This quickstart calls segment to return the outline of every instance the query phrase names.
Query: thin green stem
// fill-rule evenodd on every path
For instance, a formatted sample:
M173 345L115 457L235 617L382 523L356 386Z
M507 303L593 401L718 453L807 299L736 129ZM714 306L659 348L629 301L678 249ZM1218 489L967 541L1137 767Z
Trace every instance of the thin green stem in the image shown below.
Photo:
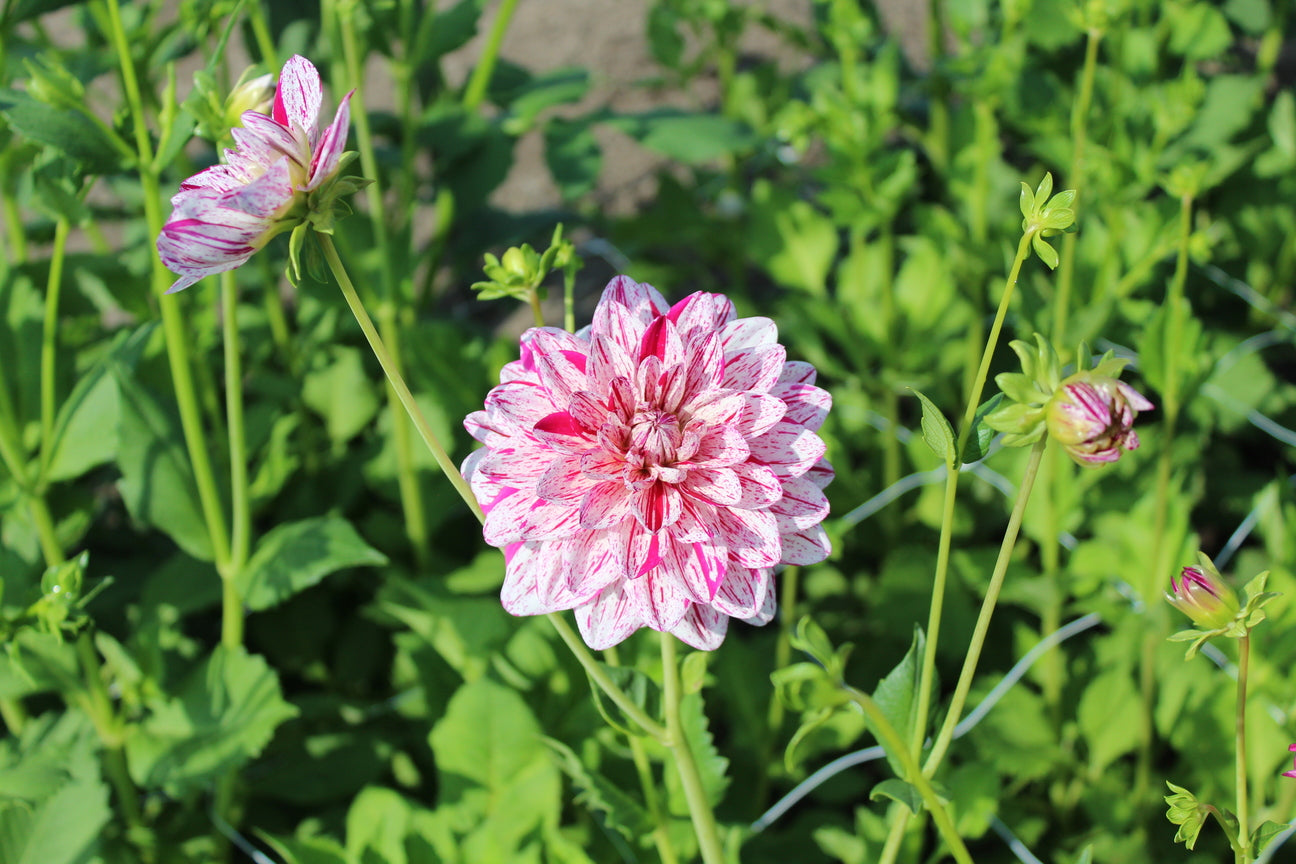
M243 604L237 581L248 559L251 541L251 514L242 381L241 342L238 321L238 290L233 270L221 274L222 316L224 335L225 388L226 415L229 443L232 529L228 570L221 573L223 584L222 644L232 649L242 644L243 632Z
M179 298L165 295L171 277L156 255L152 259L152 282L159 299L165 344L184 436L218 572L228 567L229 539L219 493L207 448L206 436L194 387L188 343L178 306ZM163 226L159 180L153 165L153 156L142 99L120 13L118 0L105 0L111 39L119 58L124 90L133 119L146 221L151 237L160 234Z
M704 864L724 864L724 857L713 810L707 798L693 753L683 730L681 708L681 692L678 663L676 656L676 637L666 631L660 634L663 675L663 694L666 734L665 744L672 754L678 771Z
M941 531L938 543L937 559L919 687L918 706L913 734L915 752L919 752L924 739L930 708L935 661L938 646L952 540L956 497L960 473L955 463L948 462ZM988 374L989 369L1022 265L1029 254L1033 230L1027 230L1023 235L1004 287L989 336L984 347L976 376L973 380L957 442L955 454L961 454L966 443Z
M462 100L463 107L469 111L476 110L480 106L484 99L497 62L502 43L517 4L517 0L502 0L476 67L473 70L465 88Z
M679 860L670 837L668 815L662 805L658 791L658 785L654 776L651 763L642 737L634 734L627 736L627 742L644 797L645 806L653 818L654 826L652 837L662 864L678 864ZM612 666L620 666L618 652L614 646L604 650L605 661Z
M422 491L418 478L408 420L397 409L400 396L393 385L386 390L393 426L393 445L397 463L398 483L407 536L419 567L425 566L431 559ZM375 182L365 188L368 215L379 254L383 293L378 315L379 332L391 351L390 357L397 375L401 374L400 334L394 307L402 293L398 288L394 265L395 261L379 183ZM377 181L379 174L375 149L362 89L362 58L355 26L355 4L347 3L337 7L337 16L348 80L355 89L352 96L352 109L362 170L366 176Z
M84 632L77 638L76 647L86 689L85 706L104 747L105 772L117 796L128 825L137 827L143 824L138 791L130 778L123 748L124 738L103 677L98 655L88 632Z
M540 299L538 286L532 288L528 293L528 303L533 315L533 319L536 327L545 327L544 317Z
M561 613L551 613L546 616L581 665L592 682L631 720L652 737L664 743L667 737L667 729L650 717L625 694L611 679L589 651L580 637L567 622Z
M1250 822L1246 762L1246 709L1249 667L1250 637L1248 633L1239 639L1239 649L1235 725L1235 774L1238 827L1238 864L1249 864L1253 859L1250 846Z
M1179 543L1169 539L1169 511L1172 494L1173 445L1179 410L1179 383L1178 364L1183 325L1184 299L1192 221L1192 197L1185 195L1181 200L1179 236L1175 270L1167 290L1165 299L1166 317L1163 344L1162 428L1159 434L1155 486L1152 547L1154 551L1153 566L1143 589L1143 597L1155 597L1170 578L1171 562L1179 550ZM1146 631L1140 662L1140 689L1143 706L1142 726L1144 746L1140 750L1136 764L1135 794L1145 794L1151 781L1151 745L1153 738L1157 680L1155 664L1157 646L1164 637L1165 623L1159 623ZM1165 622L1163 616L1153 621Z
M20 736L28 721L28 714L21 700L16 698L2 698L0 702L0 717L9 733L15 737Z
M56 366L58 319L63 267L70 224L66 217L57 219L47 279L42 338L41 365L40 418L42 464L52 456L55 415L56 411Z
M948 163L949 143L949 84L942 66L945 54L945 32L942 0L928 0L928 46L932 70L929 74L930 92L927 144L928 154L939 171L943 171Z
M943 760L953 736L954 729L960 720L982 651L992 615L996 605L1024 514L1048 439L1045 437L1033 445L994 567L948 712L923 767L926 776L932 776Z
M776 642L773 669L785 669L791 662L792 654L791 639L798 614L796 610L798 596L799 566L789 566L779 574L779 630ZM762 767L754 800L762 807L766 803L772 778L770 769L775 763L773 757L774 748L784 721L786 709L781 699L772 696L769 701L762 756L760 760Z
M22 216L15 197L6 191L0 199L2 205L5 218L8 248L7 253L7 260L9 265L16 265L25 263L28 254Z
M279 66L275 44L271 35L265 13L260 0L252 0L248 4L248 18L262 63L273 70Z
M1086 49L1079 92L1074 103L1070 122L1072 141L1072 161L1067 186L1080 194L1084 183L1088 120L1094 87L1099 45L1103 35L1100 30L1090 28L1087 32ZM1057 276L1057 292L1053 305L1054 316L1052 330L1054 345L1069 345L1067 329L1075 267L1076 235L1070 232L1062 237L1060 260Z
M32 486L26 470L24 453L19 432L8 405L7 394L0 385L0 392L5 398L0 399L0 460L13 478L15 483L27 498L29 510L46 565L52 565L64 561L62 549L58 539L54 520L43 495Z
M329 235L317 234L326 260L335 277L344 296L391 385L395 390L402 405L443 472L480 522L485 517L470 487L437 438L409 390L399 370L359 299Z
M852 699L863 711L889 753L899 760L904 773L904 779L917 789L933 819L952 856L961 864L972 864L972 859L951 818L928 778L920 768L912 750L907 747L900 734L889 721L885 714L870 695L854 688L846 688Z

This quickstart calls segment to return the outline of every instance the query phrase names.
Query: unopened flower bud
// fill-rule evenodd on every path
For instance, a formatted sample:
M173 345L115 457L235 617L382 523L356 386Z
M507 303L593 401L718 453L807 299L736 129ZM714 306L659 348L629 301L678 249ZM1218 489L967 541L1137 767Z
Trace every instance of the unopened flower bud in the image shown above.
M1128 385L1113 378L1091 372L1081 372L1063 381L1050 399L1046 409L1046 423L1050 437L1063 446L1074 461L1082 465L1093 465L1117 461L1123 451L1136 449L1139 445L1138 435L1133 429L1133 422L1139 412L1154 408L1151 402Z
M225 102L225 115L230 127L241 125L242 114L247 111L253 111L260 114L269 115L272 109L276 90L275 80L273 74L265 74L246 80L241 80L234 88Z
M1222 580L1217 574L1201 567L1184 567L1177 582L1172 576L1171 583L1172 592L1166 596L1170 603L1186 615L1198 626L1211 630L1216 630L1228 627L1238 614L1240 607L1236 594Z
M1282 773L1282 776L1296 778L1296 766L1295 764L1293 770L1286 771ZM1289 745L1289 751L1296 751L1296 744Z

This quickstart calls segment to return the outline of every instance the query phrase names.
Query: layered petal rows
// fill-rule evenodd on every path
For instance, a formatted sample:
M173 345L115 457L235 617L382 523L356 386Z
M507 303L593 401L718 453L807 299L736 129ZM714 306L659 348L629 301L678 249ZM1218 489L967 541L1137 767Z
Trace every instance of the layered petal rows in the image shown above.
M237 147L224 150L224 161L185 180L171 202L174 208L156 243L160 256L168 268L179 275L168 294L188 287L207 275L227 271L243 264L275 235L300 223L307 209L307 197L337 174L347 137L350 93L341 101L333 121L323 132L318 128L323 88L316 68L302 56L293 56L283 66L269 117L254 110L242 113L242 126L231 129Z
M483 409L465 419L468 432L485 445L470 455L462 468L486 514L485 540L504 549L507 568L502 598L505 609L516 616L575 609L582 636L596 650L617 644L641 626L672 633L696 648L712 650L722 642L731 616L764 625L774 614L773 572L778 564L808 564L824 560L831 548L820 524L829 511L823 489L834 477L817 432L832 402L828 393L814 385L816 370L805 362L787 361L773 322L764 318L740 319L724 296L697 292L671 307L653 287L619 276L607 286L590 326L575 334L540 327L523 334L520 359L505 366Z

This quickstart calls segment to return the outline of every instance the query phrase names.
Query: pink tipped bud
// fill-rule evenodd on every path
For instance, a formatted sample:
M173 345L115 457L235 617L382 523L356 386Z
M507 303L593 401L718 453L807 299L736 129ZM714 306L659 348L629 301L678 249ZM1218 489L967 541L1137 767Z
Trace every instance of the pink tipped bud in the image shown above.
M1283 772L1283 776L1288 777L1296 778L1296 766L1295 764L1293 770ZM1289 751L1296 751L1296 744L1289 745Z
M1197 567L1184 567L1177 582L1172 576L1171 583L1172 593L1166 596L1170 603L1186 615L1198 626L1213 630L1227 627L1234 619L1240 608L1236 595L1217 575Z
M1046 407L1046 422L1049 435L1064 447L1073 460L1082 465L1093 465L1117 461L1123 451L1137 449L1140 440L1132 427L1138 412L1153 409L1152 403L1128 385L1113 378L1084 371L1061 383Z

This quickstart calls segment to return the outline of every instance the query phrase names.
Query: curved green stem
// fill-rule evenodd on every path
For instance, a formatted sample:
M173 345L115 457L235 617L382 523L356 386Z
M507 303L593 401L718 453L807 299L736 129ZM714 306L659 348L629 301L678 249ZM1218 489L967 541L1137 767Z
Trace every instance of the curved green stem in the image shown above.
M501 46L517 4L517 0L502 0L476 67L471 74L463 95L462 104L466 110L472 111L479 107L485 96L497 62Z
M327 262L335 277L344 296L399 400L440 467L461 497L480 521L484 519L482 511L466 481L441 444L414 399L398 369L357 295L329 235L317 234Z
M222 315L224 335L225 389L226 412L229 443L232 525L229 566L223 573L222 644L231 649L243 644L243 603L238 587L238 578L249 557L251 538L251 515L242 383L241 344L238 322L238 292L234 271L221 273Z
M105 772L116 794L128 825L135 828L143 824L138 791L130 777L125 758L123 736L106 686L103 680L101 667L96 650L87 631L77 638L76 648L86 687L85 706L104 747Z
M49 566L64 561L64 556L57 535L55 523L42 493L32 487L25 465L25 454L21 444L21 436L9 408L7 396L0 381L0 461L12 476L15 483L27 499L29 510L45 562Z
M26 235L23 229L23 223L22 216L15 197L6 190L0 198L0 206L2 206L5 219L7 239L7 259L10 265L15 265L25 263L27 256L27 248Z
M152 258L152 281L161 312L164 337L183 433L218 571L228 568L229 539L219 493L207 448L206 436L195 391L186 335L178 306L179 298L165 293L172 278L155 254ZM164 226L160 205L161 196L159 182L153 163L152 147L148 134L143 103L120 13L119 0L106 0L111 38L119 58L124 89L133 120L146 221L151 236L159 236Z
M43 466L52 455L56 404L56 368L58 319L63 267L70 224L67 217L57 219L47 281L42 336L40 395L41 456Z
M940 536L938 542L937 557L919 687L916 720L913 732L913 751L919 753L925 736L930 708L932 684L947 581L958 483L960 475L957 464L946 463L947 475ZM955 453L961 454L968 438L1006 315L1009 308L1021 267L1030 253L1030 243L1035 231L1027 230L1022 236L1001 297L969 394Z
M724 857L713 811L706 795L694 756L686 738L682 724L679 672L675 645L676 637L663 631L660 635L663 672L663 691L666 732L665 746L671 751L678 771L704 864L724 864Z
M652 766L641 736L629 734L627 741L643 794L646 808L652 817L654 822L653 841L662 864L679 864L679 860L670 837L669 826L669 819L658 793L658 785L653 774ZM614 646L604 650L604 655L609 665L620 666L618 654Z
M920 768L914 755L871 696L854 688L848 687L848 691L852 699L863 711L889 752L899 760L904 771L905 779L917 789L933 819L952 856L961 864L972 864L972 859L956 829L950 816L933 787L929 779Z
M549 613L547 617L593 683L610 698L613 703L646 733L660 742L666 742L667 730L659 723L650 717L625 694L611 679L595 659L579 636L567 622L561 613Z
M923 767L923 773L930 777L941 764L962 714L984 644L991 618L999 596L1024 514L1048 439L1045 437L1033 445L1001 545L983 603L977 619L964 663L947 714Z
M397 463L398 485L407 536L418 564L424 567L431 557L422 492L418 479L408 421L397 408L400 398L393 385L386 390L393 426L393 445ZM401 372L400 334L394 306L403 292L398 290L393 251L379 184L375 181L365 188L368 215L379 254L383 293L378 313L379 332L391 351L391 359L398 376ZM357 146L364 175L376 181L380 176L362 88L362 59L355 27L354 4L343 4L336 10L348 80L355 89L352 98L352 115L356 128ZM413 178L407 178L407 185L413 186Z
M1239 650L1236 707L1235 712L1235 773L1238 831L1238 864L1249 864L1253 859L1250 847L1250 836L1246 758L1246 706L1249 668L1250 638L1249 634L1239 638Z

